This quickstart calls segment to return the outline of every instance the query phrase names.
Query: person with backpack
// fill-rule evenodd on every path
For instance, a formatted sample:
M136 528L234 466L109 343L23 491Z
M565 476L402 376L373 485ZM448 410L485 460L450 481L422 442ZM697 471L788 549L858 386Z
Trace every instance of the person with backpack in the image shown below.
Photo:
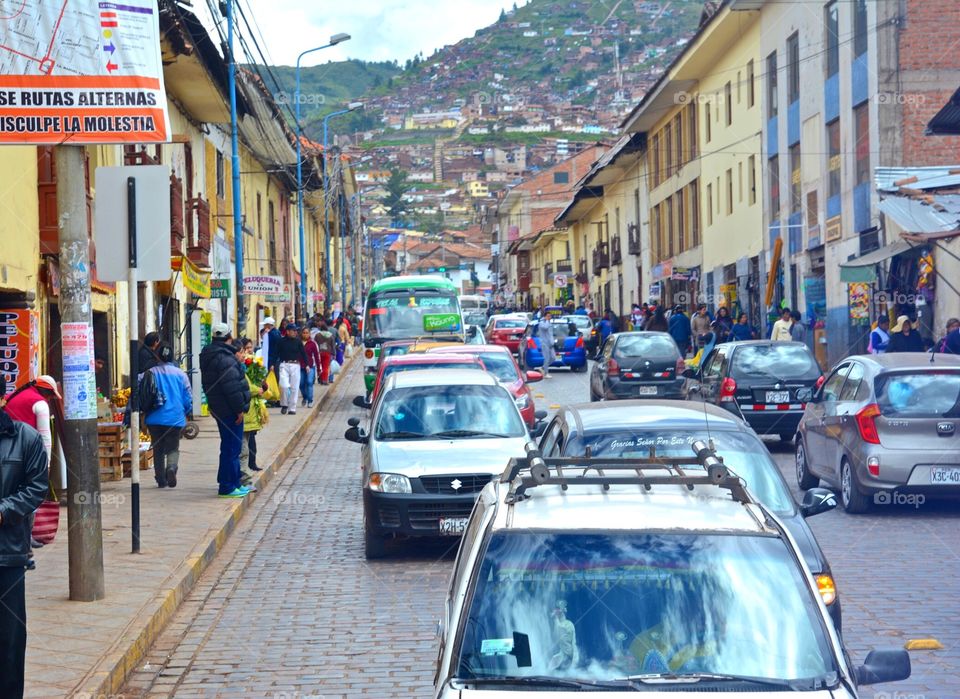
M330 382L330 365L336 351L336 341L334 336L325 320L321 320L319 324L319 331L315 337L315 340L318 346L320 359L320 364L319 381L321 385L328 385Z
M168 346L161 346L157 354L158 363L142 373L139 383L139 407L150 435L154 456L154 466L155 480L159 488L176 487L179 461L179 449L181 434L192 411L192 393L188 377L184 371L173 362L173 350Z
M201 380L209 409L216 422L220 436L220 449L218 475L219 496L227 498L243 498L252 490L241 485L240 457L244 428L244 417L250 405L251 397L245 372L231 343L232 337L229 325L220 322L213 329L212 342L203 349L200 355Z

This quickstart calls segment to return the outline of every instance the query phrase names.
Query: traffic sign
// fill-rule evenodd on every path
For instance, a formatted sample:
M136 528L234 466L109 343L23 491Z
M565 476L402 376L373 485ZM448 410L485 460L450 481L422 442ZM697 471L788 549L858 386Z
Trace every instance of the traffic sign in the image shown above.
M568 277L564 274L556 274L554 277L554 286L557 288L565 288L568 284Z

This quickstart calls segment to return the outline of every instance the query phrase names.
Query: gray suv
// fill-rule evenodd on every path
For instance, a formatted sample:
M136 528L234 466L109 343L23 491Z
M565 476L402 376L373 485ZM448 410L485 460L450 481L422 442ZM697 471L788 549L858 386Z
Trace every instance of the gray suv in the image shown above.
M799 426L796 444L796 474L800 488L810 489L822 480L839 490L842 504L848 513L863 513L872 504L921 504L927 496L960 496L960 357L945 354L901 353L880 355L852 356L838 363L808 403Z

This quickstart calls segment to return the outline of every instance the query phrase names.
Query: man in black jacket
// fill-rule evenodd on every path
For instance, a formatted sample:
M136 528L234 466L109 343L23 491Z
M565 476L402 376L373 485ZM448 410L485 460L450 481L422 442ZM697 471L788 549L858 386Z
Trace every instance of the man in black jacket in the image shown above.
M213 328L212 343L203 349L199 358L202 384L210 412L217 424L221 440L218 475L220 497L241 498L252 491L241 485L241 471L239 457L242 449L244 415L250 407L251 396L244 369L237 358L235 349L231 343L231 332L227 324L221 323Z
M24 423L14 421L0 409L0 697L18 699L23 696L25 651L27 634L25 596L25 571L30 561L31 537L31 515L43 501L48 488L48 465L42 439L37 431ZM0 396L6 396L6 380L0 373Z

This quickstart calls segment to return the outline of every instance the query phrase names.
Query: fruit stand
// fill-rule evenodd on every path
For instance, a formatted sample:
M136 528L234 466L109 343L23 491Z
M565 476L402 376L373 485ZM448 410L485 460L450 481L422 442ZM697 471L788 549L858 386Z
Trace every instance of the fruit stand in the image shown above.
M129 399L129 389L121 389L115 393L110 404L112 409L101 411L101 414L110 414L110 419L103 418L98 423L98 452L101 481L116 481L130 475L131 459L129 444L129 428L123 424L123 413ZM140 470L147 470L153 467L153 454L149 435L142 432L139 436L140 460Z

